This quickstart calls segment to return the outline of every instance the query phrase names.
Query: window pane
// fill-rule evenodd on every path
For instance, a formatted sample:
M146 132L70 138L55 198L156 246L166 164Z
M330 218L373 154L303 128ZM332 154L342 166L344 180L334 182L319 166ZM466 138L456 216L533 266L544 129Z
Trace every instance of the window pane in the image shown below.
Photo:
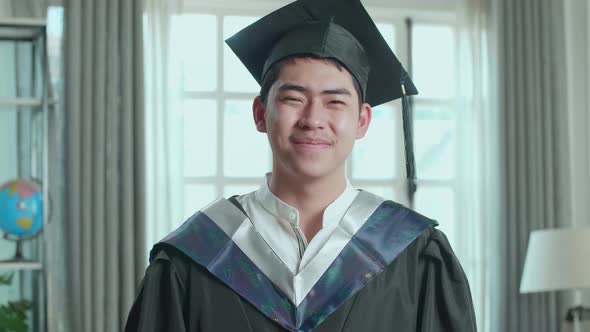
M416 110L414 118L414 134L415 154L417 169L417 177L420 179L449 179L455 176L455 131L453 115L450 110L442 108L416 106Z
M55 85L60 84L62 61L62 44L64 15L64 9L60 6L53 6L48 8L47 17L47 49L51 83Z
M395 122L396 108L391 104L385 104L373 108L372 119L370 126L364 138L357 140L353 149L352 160L352 173L353 179L391 179L396 175L395 164L395 149L397 137L395 127Z
M186 99L183 104L184 148L184 176L212 176L216 174L217 156L217 103L213 100L204 100Z
M185 91L212 91L216 89L217 83L217 42L218 38L216 24L217 26L217 17L213 15L185 14L181 16L173 16L172 25L173 50L179 50L180 72L182 76L183 87Z
M455 203L454 205L455 197L454 193L451 188L437 187L430 187L423 185L419 185L416 193L415 200L416 211L430 218L438 221L439 223L438 229L444 232L452 245L455 243Z
M389 46L392 50L395 50L395 29L393 25L388 23L377 23L376 25L378 29L386 41Z
M260 88L257 82L229 47L224 42L224 87L226 91L237 92L258 92ZM223 30L224 34L224 40L230 37L238 31L259 19L258 17L234 16L228 16L224 18Z
M266 134L258 132L255 127L251 109L252 105L252 101L248 100L230 100L225 103L224 124L224 175L231 177L260 177L270 170L270 149Z
M235 195L242 195L248 193L249 193L258 189L260 185L258 184L253 184L249 185L229 185L225 186L223 193L224 198L228 198Z
M216 191L214 185L204 185L186 184L184 190L184 218L185 220L191 216L196 212L215 200L216 198ZM172 227L175 229L178 225ZM180 224L182 221L178 223Z
M416 24L412 32L413 36L412 50L413 64L413 81L417 86L420 93L417 98L451 98L455 96L455 52L454 37L452 28L448 26L434 25L424 25Z

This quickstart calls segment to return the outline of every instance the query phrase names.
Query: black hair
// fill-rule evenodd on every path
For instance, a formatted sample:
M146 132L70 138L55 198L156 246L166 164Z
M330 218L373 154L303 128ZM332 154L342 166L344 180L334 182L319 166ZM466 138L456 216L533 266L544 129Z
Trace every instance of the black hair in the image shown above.
M302 55L296 55L287 57L280 60L271 65L264 76L261 86L260 94L260 100L263 105L266 106L270 89L278 78L284 65L288 63L293 63L297 59L318 59L323 60L336 66L341 72L344 68L348 73L348 71L342 63L333 58L324 58L311 54L306 54ZM358 97L359 110L364 101L359 84L355 78L351 75L354 87Z

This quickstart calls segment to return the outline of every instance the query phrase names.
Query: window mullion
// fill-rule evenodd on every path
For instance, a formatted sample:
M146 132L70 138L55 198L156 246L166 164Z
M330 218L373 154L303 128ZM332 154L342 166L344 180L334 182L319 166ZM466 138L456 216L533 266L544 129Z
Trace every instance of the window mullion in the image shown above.
M218 112L217 115L217 152L218 156L217 161L217 166L215 186L217 193L217 197L220 197L223 193L224 165L224 153L225 149L224 144L224 131L225 99L223 95L224 85L224 49L223 45L224 41L223 34L223 23L224 17L218 14L217 19L217 27L216 25L218 39L217 42L217 52L218 56L217 67L217 79L216 98Z

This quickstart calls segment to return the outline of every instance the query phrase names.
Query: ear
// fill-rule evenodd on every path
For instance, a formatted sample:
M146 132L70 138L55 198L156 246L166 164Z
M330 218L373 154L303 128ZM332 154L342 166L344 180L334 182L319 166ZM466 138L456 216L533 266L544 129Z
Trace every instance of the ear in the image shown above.
M367 103L363 103L361 106L360 111L358 124L357 129L357 133L356 138L359 139L364 137L369 127L371 121L372 115L372 110L371 106Z
M256 129L260 132L266 133L266 124L265 119L266 109L260 99L260 96L257 96L254 100L252 105L253 111L254 123L255 121Z

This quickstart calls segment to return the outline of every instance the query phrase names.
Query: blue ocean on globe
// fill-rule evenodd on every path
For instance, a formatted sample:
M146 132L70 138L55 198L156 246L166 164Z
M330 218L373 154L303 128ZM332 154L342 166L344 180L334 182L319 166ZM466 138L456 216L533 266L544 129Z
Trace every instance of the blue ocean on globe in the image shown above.
M34 235L40 231L43 225L43 206L42 193L39 186L34 182L22 179L15 179L0 186L0 229L11 236L18 238L25 238Z

